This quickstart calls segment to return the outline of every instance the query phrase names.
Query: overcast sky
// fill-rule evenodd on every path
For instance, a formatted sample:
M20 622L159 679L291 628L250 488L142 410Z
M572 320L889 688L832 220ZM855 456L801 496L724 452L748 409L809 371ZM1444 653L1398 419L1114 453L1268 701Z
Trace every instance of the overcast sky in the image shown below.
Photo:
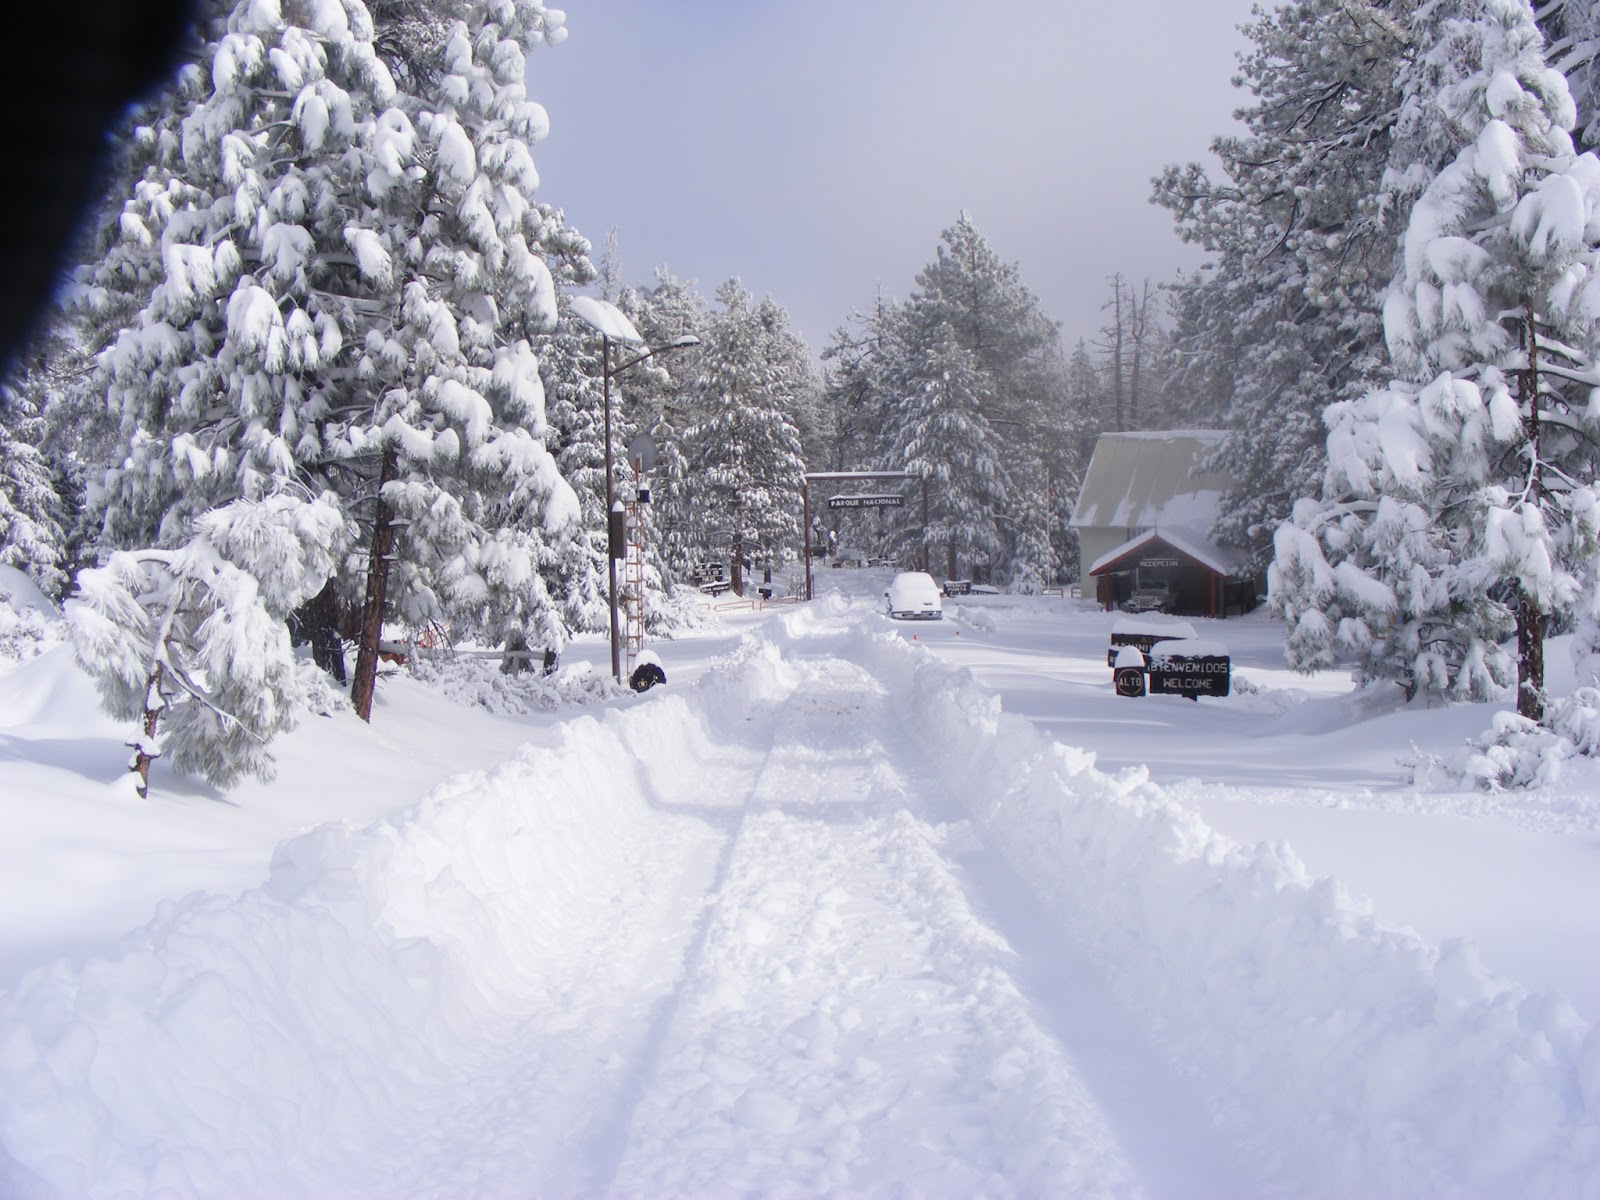
M1230 85L1250 0L569 0L567 42L530 55L529 90L550 112L552 133L536 150L543 199L560 207L601 253L609 229L617 229L624 280L647 283L660 263L709 294L730 275L783 304L815 352L853 308L868 308L878 290L903 298L963 208L1002 258L1015 264L1071 344L1102 326L1110 274L1163 282L1201 257L1176 239L1168 213L1149 204L1150 180L1166 163L1202 159L1246 97Z

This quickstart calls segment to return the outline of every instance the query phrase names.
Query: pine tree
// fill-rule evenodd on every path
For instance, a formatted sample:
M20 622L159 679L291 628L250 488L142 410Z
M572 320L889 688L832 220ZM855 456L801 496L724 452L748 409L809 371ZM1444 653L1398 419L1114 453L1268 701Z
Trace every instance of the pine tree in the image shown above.
M1409 196L1392 141L1402 116L1400 75L1410 57L1413 0L1298 0L1258 14L1245 30L1253 45L1242 57L1239 81L1254 101L1239 114L1247 132L1212 142L1223 173L1215 180L1200 164L1168 167L1155 183L1154 200L1173 212L1179 236L1214 255L1211 272L1180 283L1178 311L1181 388L1197 396L1228 395L1227 437L1211 464L1234 477L1214 532L1221 541L1251 548L1257 566L1270 556L1271 529L1288 514L1293 498L1315 490L1325 469L1323 407L1359 395L1381 363L1380 292L1391 272L1394 221L1402 221ZM1420 148L1411 161L1429 160Z
M986 493L997 508L971 538L953 534L955 542L941 541L947 555L953 549L972 556L981 572L1000 580L1020 572L1031 578L1048 578L1059 566L1048 539L1021 536L1039 522L1029 511L1048 498L1049 480L1065 473L1066 444L1062 413L1065 385L1056 324L1044 316L1036 298L1021 282L1018 266L1000 260L965 212L943 234L934 259L916 276L916 290L895 312L895 336L884 343L889 356L881 374L899 403L912 408L886 416L893 440L881 465L891 469L917 470L901 458L907 441L902 424L924 422L931 394L953 386L965 389L980 405L985 446L972 455L975 463L991 455L1027 486L1008 487L1003 469L991 480L973 480L972 491ZM963 361L952 353L957 348L966 353Z
M1065 369L1063 412L1063 453L1056 473L1050 481L1052 534L1057 560L1064 578L1077 578L1080 573L1080 555L1077 537L1070 524L1095 442L1102 429L1100 421L1104 385L1086 344L1081 339L1075 347Z
M65 587L66 534L69 516L60 495L60 481L40 448L46 424L25 391L0 383L0 564L20 569L47 593L59 596Z
M550 409L552 430L551 447L563 476L578 495L580 511L573 533L558 546L549 576L567 623L575 630L598 632L609 630L607 590L607 523L605 497L604 397L600 347L587 328L563 306L563 318L556 333L540 340L540 365ZM631 430L619 420L613 441L624 445Z
M696 383L701 419L684 433L688 449L687 496L702 509L711 533L725 532L731 549L731 579L734 592L743 593L743 570L748 556L759 554L768 564L794 556L799 550L802 476L806 470L799 435L789 408L803 382L794 378L792 358L773 353L786 331L786 318L777 306L756 303L736 280L727 281L716 293L722 309L711 316L702 348L704 372Z
M835 331L821 358L828 366L821 401L828 410L828 423L833 432L833 453L831 459L818 460L834 471L861 469L873 464L884 465L889 450L898 391L891 378L897 366L891 359L896 336L891 327L898 310L880 294L871 310L857 311Z
M1587 609L1584 585L1595 557L1598 418L1590 402L1600 348L1600 246L1600 159L1575 153L1569 131L1577 118L1563 77L1544 62L1542 39L1528 7L1517 0L1481 0L1442 20L1416 79L1443 83L1437 91L1407 97L1417 112L1433 111L1457 152L1426 186L1412 209L1399 271L1385 301L1385 331L1398 376L1386 387L1329 411L1329 472L1321 501L1297 503L1293 524L1280 530L1275 565L1275 602L1291 624L1290 653L1309 666L1325 661L1336 646L1362 651L1367 676L1398 679L1412 692L1482 700L1516 676L1518 712L1531 721L1544 715L1543 644L1551 620L1567 625ZM1515 662L1500 646L1514 629L1518 643Z
M926 521L904 509L899 528L901 558L929 565L942 561L947 577L958 577L961 564L985 570L1000 556L1002 545L996 514L1005 507L1007 485L997 439L983 413L985 380L974 358L952 327L945 326L930 348L925 362L903 379L904 394L889 460L924 482L930 496Z
M1547 60L1567 77L1578 118L1574 131L1576 148L1584 150L1600 148L1600 6L1592 0L1552 0L1537 7L1538 23L1547 38Z
M545 256L580 260L588 247L531 196L537 181L528 147L544 134L545 115L525 94L523 46L561 35L560 15L531 0L480 0L455 15L441 5L401 4L399 37L386 47L363 4L298 1L283 6L240 3L213 37L205 66L186 77L177 119L154 131L152 161L117 222L121 243L98 282L107 297L152 281L147 299L102 359L106 392L121 421L122 444L99 500L112 545L175 545L198 514L235 498L260 496L290 481L338 496L367 523L363 633L353 697L366 717L379 633L389 598L410 621L444 615L486 636L560 637L561 619L534 580L578 505L544 448L543 392L528 335L555 322L555 290Z
M625 390L625 416L634 428L648 434L657 448L657 465L649 474L652 501L645 515L644 543L648 562L665 582L681 576L703 552L708 543L707 531L690 494L684 431L697 423L700 415L694 382L704 371L703 350L690 345L661 361L649 359L627 374ZM618 302L649 346L666 346L690 337L704 339L707 306L690 281L680 280L664 267L657 269L655 285L645 290L623 288ZM647 590L646 603L647 628L658 619L658 603ZM665 592L659 602L664 611Z
M274 765L268 747L275 735L294 726L297 705L308 689L291 650L285 617L323 586L345 546L345 521L328 497L309 502L282 492L261 501L239 500L199 517L194 536L178 548L114 552L103 567L83 571L67 613L79 662L96 683L108 714L142 722L129 769L137 775L137 794L147 796L151 763L159 756L223 789L245 774L271 779Z

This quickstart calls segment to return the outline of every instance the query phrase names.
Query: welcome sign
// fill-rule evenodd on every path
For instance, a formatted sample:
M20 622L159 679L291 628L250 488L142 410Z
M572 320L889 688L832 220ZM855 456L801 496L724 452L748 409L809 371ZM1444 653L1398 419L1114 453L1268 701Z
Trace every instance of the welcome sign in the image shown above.
M1148 657L1147 679L1149 693L1187 696L1196 700L1201 696L1225 697L1230 694L1231 676L1231 662L1229 656L1219 648L1170 642L1153 646Z

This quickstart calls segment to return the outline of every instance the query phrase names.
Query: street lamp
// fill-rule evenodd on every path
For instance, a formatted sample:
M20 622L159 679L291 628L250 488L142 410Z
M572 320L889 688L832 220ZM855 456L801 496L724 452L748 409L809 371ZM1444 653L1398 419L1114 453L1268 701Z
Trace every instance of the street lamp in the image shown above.
M646 349L616 366L612 367L611 342L644 346L644 340L628 317L610 301L578 295L571 300L572 310L580 319L602 335L605 501L608 525L608 595L611 666L615 681L622 684L622 673L617 600L617 551L620 547L613 533L623 508L615 498L612 441L611 378L655 355L700 344L695 335L683 335L664 345Z

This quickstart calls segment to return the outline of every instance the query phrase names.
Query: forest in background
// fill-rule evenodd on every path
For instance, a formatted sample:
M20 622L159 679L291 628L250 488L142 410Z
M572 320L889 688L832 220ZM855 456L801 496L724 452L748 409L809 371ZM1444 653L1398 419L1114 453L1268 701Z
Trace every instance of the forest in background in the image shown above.
M1103 333L1069 348L1011 263L960 213L902 297L873 296L818 349L795 336L780 301L726 280L709 299L665 269L632 284L546 199L531 158L548 120L527 94L525 51L564 39L564 16L532 0L291 0L208 4L177 79L134 114L55 308L0 389L0 560L81 604L80 642L128 711L193 702L199 734L243 744L291 704L279 629L291 624L333 670L338 637L359 641L354 695L369 683L383 621L448 624L456 636L514 649L559 649L573 633L606 625L603 410L599 345L567 309L575 290L597 289L630 316L651 346L692 334L699 344L616 380L614 444L648 432L660 451L646 527L648 612L658 628L674 621L673 582L702 558L778 565L800 552L800 478L805 469L900 469L926 484L928 498L844 531L872 554L1032 592L1067 578L1078 564L1067 520L1093 439L1107 429L1206 427L1227 431L1212 464L1235 479L1214 533L1270 572L1292 662L1310 669L1346 655L1417 694L1478 698L1515 685L1524 718L1542 718L1542 641L1562 630L1594 645L1597 335L1595 99L1600 4L1558 0L1299 0L1256 14L1239 64L1240 130L1211 144L1212 162L1170 165L1151 188L1182 237L1208 252L1205 268L1176 280L1085 280L1107 295ZM243 685L278 697L250 719L220 693L219 612L270 668Z

